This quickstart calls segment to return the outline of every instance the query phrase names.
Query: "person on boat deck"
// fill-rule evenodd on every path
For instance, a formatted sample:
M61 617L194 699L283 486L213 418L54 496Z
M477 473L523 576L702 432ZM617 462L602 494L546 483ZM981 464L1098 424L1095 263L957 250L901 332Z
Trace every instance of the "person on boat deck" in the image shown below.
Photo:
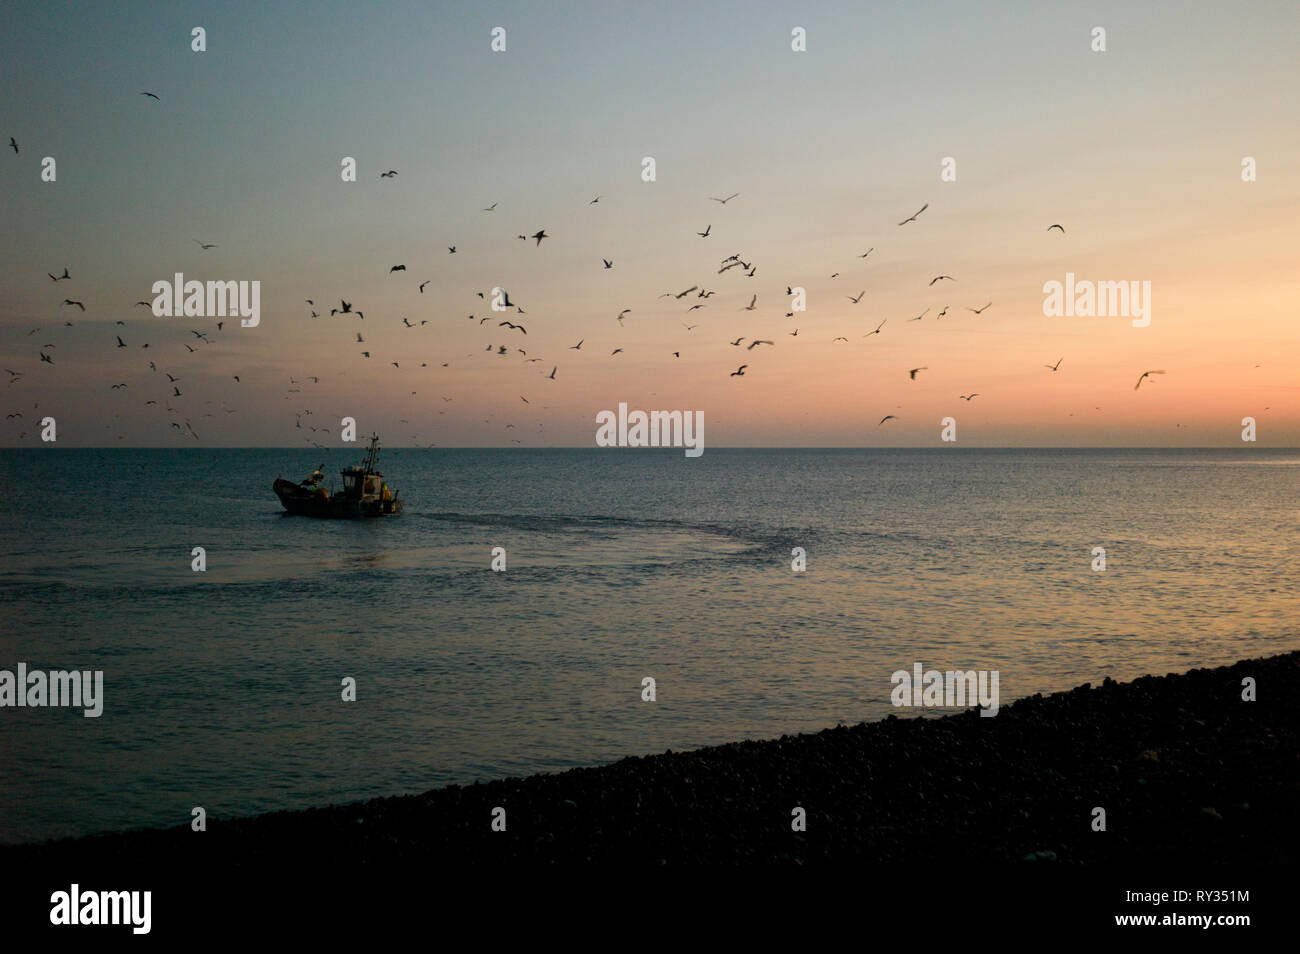
M392 494L386 482L381 483L381 501L388 502L392 500Z

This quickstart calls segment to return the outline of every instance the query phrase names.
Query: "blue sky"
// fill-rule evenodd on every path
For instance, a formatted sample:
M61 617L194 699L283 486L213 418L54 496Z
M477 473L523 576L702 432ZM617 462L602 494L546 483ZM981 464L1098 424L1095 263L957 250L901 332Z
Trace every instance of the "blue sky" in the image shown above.
M425 444L503 444L502 419L518 420L530 443L590 444L592 413L619 403L705 409L723 444L853 444L878 438L859 429L902 403L904 426L887 440L933 444L932 419L963 389L991 395L979 432L986 443L1220 443L1213 406L1175 435L1181 387L1222 389L1223 421L1250 411L1250 356L1295 353L1289 310L1260 313L1295 284L1296 4L841 3L7 4L0 10L1 134L21 143L0 165L0 213L11 237L0 265L0 358L24 375L3 397L57 408L71 443L174 443L168 421L225 403L240 410L200 430L206 444L294 443L294 410L359 414L392 433L403 418ZM260 279L264 324L190 355L184 330L131 306L176 270L196 279ZM1153 278L1165 310L1144 338L1113 328L1049 325L1036 310L1042 282L1072 269L1101 278ZM1090 430L1067 415L1100 403L1092 383L1036 377L1040 355L1086 365L1106 397L1125 397L1135 370L1175 364L1156 401ZM531 364L487 361L484 345L523 343L465 316L489 314L474 294L499 284L526 303ZM738 400L730 339L785 336L788 284L808 286L812 304L800 331L755 361ZM944 306L919 277L956 274L953 308L998 301L980 326L904 325L911 314ZM190 379L189 403L170 416L142 404L158 380L134 345L145 339L153 359ZM656 297L703 280L720 291L685 332L678 303ZM918 363L937 368L930 387L855 387ZM343 296L368 312L365 324L311 319L304 298L327 308ZM1261 324L1247 337L1214 324L1225 302L1239 302ZM1282 389L1260 400L1292 409L1270 441L1300 441L1300 408ZM733 251L759 264L753 282L718 278L710 268ZM288 377L313 374L327 382L309 397L286 395ZM1245 192L1234 171L1245 154L1259 157L1261 179ZM1068 259L1041 234L1050 221L1068 222ZM862 344L859 332L885 318L892 336ZM938 182L941 157L958 157L958 182ZM1264 383L1279 390L1296 383L1292 362ZM39 159L57 158L58 183L39 182ZM340 182L341 157L358 159L359 182ZM791 27L807 29L808 52L790 52ZM851 359L828 347L839 334L855 337ZM1106 27L1108 52L1089 50L1089 31ZM895 222L928 201L926 217L900 231ZM541 247L514 238L543 227L553 236ZM190 51L192 27L207 29L207 52ZM507 52L489 51L494 26L507 29ZM57 364L41 365L32 344L49 342ZM656 183L639 180L645 155L658 162ZM75 280L52 285L44 273L67 266ZM58 305L65 296L86 301L84 317ZM544 395L521 415L519 394ZM861 312L844 298L870 290ZM111 347L124 326L132 348ZM760 312L737 314L758 293ZM722 208L708 196L742 195ZM374 357L360 359L359 329ZM399 319L430 322L410 333ZM417 377L411 362L439 369Z

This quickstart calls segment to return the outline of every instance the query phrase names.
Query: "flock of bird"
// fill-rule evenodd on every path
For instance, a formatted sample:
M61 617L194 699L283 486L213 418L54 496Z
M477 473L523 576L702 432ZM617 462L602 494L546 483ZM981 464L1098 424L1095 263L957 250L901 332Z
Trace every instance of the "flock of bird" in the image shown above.
M519 300L512 300L510 292L504 289L475 291L474 311L466 318L488 331L491 336L482 340L482 354L519 361L522 366L541 364L539 378L550 386L562 379L560 359L546 360L544 353L521 346L530 341L528 327L519 319L528 313ZM229 414L238 412L222 398L214 407L211 398L203 403L207 409L186 405L181 374L203 357L201 352L215 346L225 326L225 321L215 321L215 332L187 330L192 339L183 340L185 351L182 355L170 340L176 360L163 367L149 356L140 356L139 373L161 380L160 375L166 378L166 389L154 389L158 395L143 402L146 407L155 407L172 418L170 426L182 435L199 440L191 420L195 415L214 416L218 412ZM758 275L758 264L739 251L718 259L713 267L713 280L730 286L741 285L738 312L756 312L759 307L759 293L744 286ZM672 290L660 294L657 298L684 305L683 316L709 309L717 310L724 298L714 301L723 291L723 287L709 288L697 281L680 291ZM330 435L330 429L303 422L315 413L310 407L303 407L295 411L295 427L310 432L303 440L319 447L321 437ZM299 404L310 403L303 395L303 384L310 381L314 388L320 384L320 375L289 376L284 399ZM732 347L743 348L747 355L761 348L776 348L776 335L765 337L738 337L728 342ZM360 322L366 320L365 312L341 296L338 306L328 308L331 320L343 317ZM131 342L124 340L123 333L114 332L114 349L150 349L153 342L140 340L133 333ZM534 241L534 249L542 249L543 241L554 237L545 228L517 233L516 240ZM50 341L42 344L36 351L40 364L54 365L58 342ZM85 299L80 296L62 298L59 308L76 308L81 315L89 315ZM897 229L918 224L929 207L928 201L910 215L897 222ZM742 363L725 373L731 378L744 378L753 374L755 367L752 363ZM593 268L607 272L616 268L615 259L597 254L593 256ZM706 200L716 203L720 212L741 196L738 192L721 196L706 196ZM397 318L404 329L417 329L430 325L434 319L422 318L415 322L400 314ZM633 308L623 307L616 312L611 308L611 316L619 328L623 328L625 319L638 313ZM50 281L76 283L73 275L65 265L59 273L52 271L46 273ZM5 368L10 389L21 382L32 372ZM942 272L931 278L925 288L932 289L941 283L959 283L954 276ZM708 222L703 229L693 232L705 244L716 240L712 222ZM885 318L861 336L866 339L885 334L889 319ZM409 273L406 262L388 264L387 275L401 277ZM964 310L977 317L993 306L992 300L981 305L964 306ZM200 254L221 248L220 244L192 239ZM859 306L867 295L865 287L857 293L842 296L853 306ZM311 319L323 318L314 298L304 298ZM358 347L356 353L362 363L371 360L377 353L370 347ZM900 369L913 383L928 366ZM138 380L113 382L111 391L128 391ZM1153 375L1165 374L1165 370L1146 370L1138 379L1135 390ZM381 179L391 182L399 178L399 170L388 169L378 174ZM434 278L426 277L416 282L416 294L422 295ZM494 202L479 211L485 215L498 216L499 202ZM695 332L704 322L689 323L681 321L687 335ZM586 341L585 337L566 347L568 351L581 352ZM354 345L367 346L366 333L356 330ZM798 281L784 283L786 296L794 297ZM932 309L927 307L920 314L906 318L908 322L924 320ZM614 346L607 356L613 358L626 353L625 346ZM1059 372L1063 358L1043 366L1052 372ZM967 403L980 396L978 391L956 396ZM1065 227L1054 222L1045 231L1065 234ZM876 426L899 420L895 414L885 414ZM865 260L876 250L873 246L861 253L855 253L856 259ZM847 335L835 335L829 344L850 343ZM797 317L792 303L783 314L786 321ZM22 411L6 414L8 420L24 421ZM668 352L674 359L682 357L684 345ZM949 306L945 305L934 317L939 320L948 316ZM446 245L448 255L458 255L458 244ZM11 136L9 144L16 156L21 146ZM801 329L795 327L783 334L797 339ZM158 95L142 90L140 95L160 102ZM585 204L595 207L604 196L598 195ZM407 349L403 349L408 369L414 366ZM390 360L388 364L399 370L404 366L400 360ZM533 406L533 401L521 394L519 398L523 405ZM441 368L451 368L452 360L437 362ZM134 306L150 307L150 301L140 300ZM236 386L242 382L241 375L230 376ZM175 339L174 328L167 328L166 336ZM429 369L429 361L420 361L419 369ZM41 327L29 331L29 337L39 334ZM660 307L656 304L645 308L649 313ZM161 359L161 353L155 348L150 354ZM444 405L455 399L442 395ZM124 327L127 323L117 319L115 326ZM164 335L163 329L155 324L154 331ZM17 435L20 439L28 437L23 429ZM516 429L515 423L506 423L506 429ZM841 272L830 274L831 279L839 279ZM64 321L64 327L74 327L74 322ZM544 430L543 423L537 421L538 431ZM409 395L416 397L419 392L412 390ZM473 351L464 358L474 358ZM376 324L374 316L368 324ZM32 410L40 410L37 402Z

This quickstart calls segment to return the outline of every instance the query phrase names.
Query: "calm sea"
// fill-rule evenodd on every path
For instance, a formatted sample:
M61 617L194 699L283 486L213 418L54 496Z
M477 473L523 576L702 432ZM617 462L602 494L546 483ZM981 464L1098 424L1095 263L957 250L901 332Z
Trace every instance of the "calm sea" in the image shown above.
M286 517L270 489L277 474L299 479L323 461L332 475L359 455L336 450L44 450L0 452L0 667L103 669L106 701L100 719L63 709L0 709L0 840L12 842L114 829L187 823L196 804L218 818L327 804L614 760L623 756L815 729L889 715L890 673L919 661L928 668L999 669L1002 701L1110 677L1125 679L1300 648L1300 451L712 450L691 461L678 450L390 450L381 466L407 503L403 517L362 523ZM492 548L506 548L507 571L489 570ZM357 702L341 701L341 679L357 679ZM640 701L644 676L657 680L657 702ZM190 570L194 546L206 548L207 572ZM807 572L791 572L792 548L806 550ZM1095 546L1107 548L1106 572L1091 570Z

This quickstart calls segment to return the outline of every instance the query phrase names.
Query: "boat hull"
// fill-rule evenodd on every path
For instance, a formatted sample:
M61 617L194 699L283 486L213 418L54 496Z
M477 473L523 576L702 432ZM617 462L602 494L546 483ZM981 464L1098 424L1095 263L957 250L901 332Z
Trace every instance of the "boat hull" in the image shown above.
M341 496L330 497L322 491L313 491L291 481L279 477L272 487L287 512L293 515L322 518L341 519L357 519L401 514L402 500L359 499Z

